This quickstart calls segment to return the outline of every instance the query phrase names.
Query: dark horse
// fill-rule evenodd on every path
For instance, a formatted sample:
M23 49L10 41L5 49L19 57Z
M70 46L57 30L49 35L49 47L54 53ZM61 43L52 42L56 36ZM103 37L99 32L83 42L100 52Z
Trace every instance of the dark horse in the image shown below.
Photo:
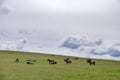
M17 64L19 61L19 59L17 57L15 61Z
M32 62L28 61L27 60L26 64L34 64Z
M90 65L94 65L95 67L95 61L92 61L92 59L87 59L87 63Z
M46 60L50 63L48 64L56 64L58 63L54 60L48 59Z
M63 60L67 63L65 64L71 64L72 61L69 60L69 58L67 58Z

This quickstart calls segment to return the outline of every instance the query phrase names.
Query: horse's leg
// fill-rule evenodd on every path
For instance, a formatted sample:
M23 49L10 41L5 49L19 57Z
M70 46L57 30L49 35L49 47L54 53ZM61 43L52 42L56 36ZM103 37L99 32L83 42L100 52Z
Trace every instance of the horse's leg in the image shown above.
M92 62L88 63L91 65L92 65Z
M94 67L95 66L95 62L93 62Z

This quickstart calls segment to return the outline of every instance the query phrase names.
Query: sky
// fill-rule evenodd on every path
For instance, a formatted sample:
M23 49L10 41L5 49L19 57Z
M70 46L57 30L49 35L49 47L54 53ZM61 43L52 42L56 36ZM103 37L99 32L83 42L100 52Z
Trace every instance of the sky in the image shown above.
M0 0L0 44L1 42L0 49L3 50L22 50L26 51L43 52L63 54L76 56L89 57L120 60L120 50L119 52L120 45L118 45L120 42L120 31L119 33L120 25L120 1L118 0ZM97 45L97 41L102 41L102 44ZM74 49L70 47L76 46L77 43L78 48ZM81 44L81 39L83 39L84 44ZM104 54L104 55L95 55L99 53ZM79 51L85 47L84 51ZM61 52L63 48L64 52ZM85 50L87 54L84 54L85 52L84 53ZM64 47L59 47L62 45ZM102 50L98 52L97 53L98 50ZM107 52L102 52L105 50ZM113 54L116 54L115 57ZM106 45L110 45L109 47ZM106 55L107 53L110 55ZM34 46L34 49L30 49L33 48ZM117 54L118 57L116 57ZM83 54L78 54L81 53ZM93 53L92 55L90 54Z

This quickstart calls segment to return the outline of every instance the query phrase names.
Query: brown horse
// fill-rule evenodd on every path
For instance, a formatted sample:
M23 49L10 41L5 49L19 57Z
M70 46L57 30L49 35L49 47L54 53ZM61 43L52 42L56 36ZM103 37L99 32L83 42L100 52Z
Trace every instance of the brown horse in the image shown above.
M32 62L28 61L27 60L26 64L34 64Z
M71 64L72 61L69 60L69 58L67 58L63 60L65 61L63 62L66 62L66 64Z
M48 59L46 60L50 63L48 64L56 64L58 63L54 60Z
M87 63L90 65L94 65L94 67L96 63L94 63L96 62L91 60L93 59L87 59Z
M19 59L17 57L15 61L17 64L19 61Z

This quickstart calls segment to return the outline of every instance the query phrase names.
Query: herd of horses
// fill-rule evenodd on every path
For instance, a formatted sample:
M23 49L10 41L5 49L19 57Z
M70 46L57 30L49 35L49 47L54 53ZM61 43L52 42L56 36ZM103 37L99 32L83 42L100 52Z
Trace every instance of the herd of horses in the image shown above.
M56 61L52 59L48 59L46 60L50 63L48 64L57 64L57 61ZM67 64L72 64L70 63L73 61L69 60L69 58L64 58L64 62Z
M26 64L34 64L32 63L37 61L34 59L35 60L28 59L27 61L26 59ZM19 63L20 61L17 57L15 61L17 63Z
M94 65L95 67L96 62L93 60L89 58L89 60L88 58L86 62L90 65ZM63 61L67 64L71 64L73 62L68 58L64 58ZM56 61L52 59L48 59L46 60L50 63L48 64L57 64L57 61ZM37 61L34 59L35 60L28 59L27 61L26 59L26 64L34 64L32 63ZM15 60L16 63L19 63L20 61L17 57ZM75 58L75 60L78 60L78 58Z

